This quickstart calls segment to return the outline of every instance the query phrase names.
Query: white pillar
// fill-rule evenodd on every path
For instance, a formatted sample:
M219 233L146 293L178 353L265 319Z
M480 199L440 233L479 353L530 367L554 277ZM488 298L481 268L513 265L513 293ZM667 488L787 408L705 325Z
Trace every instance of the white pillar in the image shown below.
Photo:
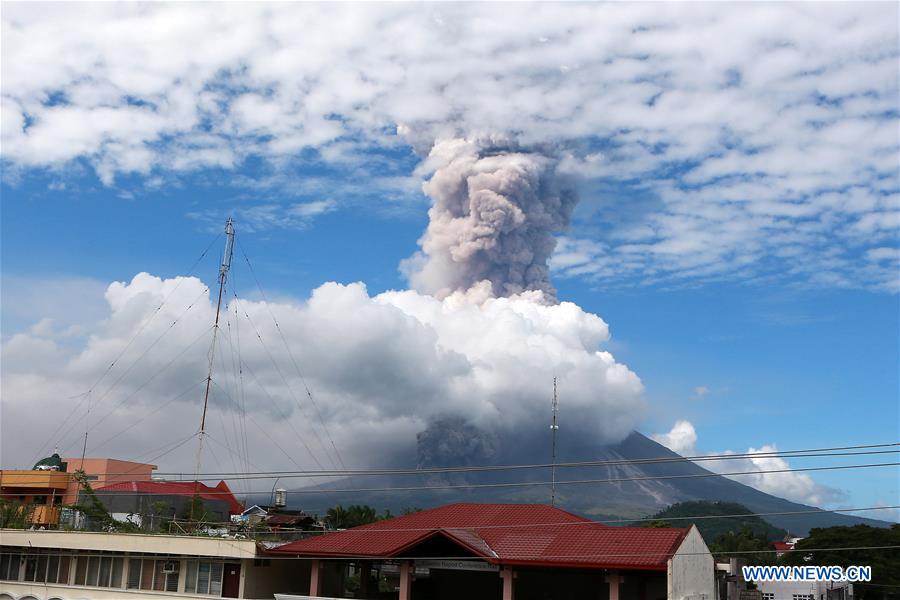
M309 596L318 597L320 593L321 583L321 561L318 559L313 559L311 563Z
M411 600L412 569L412 563L409 561L402 561L400 564L399 600Z
M514 582L515 574L512 567L506 566L501 569L500 576L503 580L502 589L502 600L514 600Z
M621 578L618 571L613 570L608 573L606 579L609 586L609 600L619 600L619 585L621 581Z

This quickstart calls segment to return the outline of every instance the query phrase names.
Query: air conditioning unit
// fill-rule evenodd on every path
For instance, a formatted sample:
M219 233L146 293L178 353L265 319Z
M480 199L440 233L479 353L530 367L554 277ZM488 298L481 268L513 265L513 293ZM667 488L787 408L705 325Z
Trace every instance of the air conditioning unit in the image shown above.
M174 574L179 572L179 568L180 564L178 561L166 561L163 566L162 573L167 574Z

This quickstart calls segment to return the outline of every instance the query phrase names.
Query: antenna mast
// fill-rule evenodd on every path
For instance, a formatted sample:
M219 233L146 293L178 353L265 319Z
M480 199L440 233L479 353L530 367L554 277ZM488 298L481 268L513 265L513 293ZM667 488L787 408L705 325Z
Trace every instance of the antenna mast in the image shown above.
M209 394L211 385L214 359L224 287L232 262L235 231L232 217L228 217L225 227L226 242L218 277L219 286L216 312L211 345L208 354L208 369L199 434L199 442L195 475L194 493L191 501L190 522L193 522L198 489L199 489L199 477L201 466L201 458L205 433L205 422L207 413Z
M551 483L551 506L555 506L556 486L556 441L558 426L557 421L558 409L557 378L553 377L552 420L551 428L552 442Z

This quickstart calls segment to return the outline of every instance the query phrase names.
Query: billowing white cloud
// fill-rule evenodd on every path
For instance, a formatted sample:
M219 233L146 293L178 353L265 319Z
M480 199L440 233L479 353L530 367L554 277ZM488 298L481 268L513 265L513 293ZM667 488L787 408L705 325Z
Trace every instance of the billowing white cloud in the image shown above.
M564 388L568 430L601 442L619 439L630 431L642 417L642 384L637 376L602 348L610 336L606 322L570 303L544 305L539 291L493 299L486 283L440 300L411 291L390 291L371 297L363 284L325 283L305 301L261 302L232 298L223 315L215 355L206 471L253 468L331 467L342 461L349 466L415 462L416 435L436 419L456 416L502 440L526 430L548 411L554 375ZM80 452L85 427L90 429L88 453L150 460L155 448L189 437L198 427L214 312L208 289L196 278L160 279L142 272L127 283L112 283L105 292L108 313L79 346L59 346L52 329L36 327L11 337L2 347L3 463L27 465L41 449L60 443L63 453ZM189 443L156 460L166 469L192 469L196 444ZM249 438L249 462L243 452L244 434ZM125 347L114 367L94 385ZM304 385L309 386L317 405L308 400ZM336 457L329 435L342 456Z
M898 7L895 3L615 4L494 4L368 5L156 3L143 5L63 5L51 11L24 3L6 6L2 19L2 150L6 174L29 168L55 168L83 159L109 184L125 173L156 177L212 167L235 170L249 157L264 157L279 169L308 149L317 159L340 166L349 183L410 195L410 172L385 167L385 154L409 144L423 156L438 138L499 134L514 137L521 146L558 154L561 171L580 178L587 203L554 265L559 275L594 279L607 285L728 279L765 281L780 276L814 285L897 290L900 284L890 252L898 245Z
M719 473L745 472L749 474L729 476L733 479L767 493L808 505L821 506L843 500L848 496L843 491L817 483L808 473L796 472L764 472L790 469L791 465L786 459L775 456L758 456L745 458L724 460L709 460L698 463L705 468ZM728 451L705 453L697 451L696 444L698 437L693 424L686 420L678 420L669 432L651 435L652 439L683 456L734 454L769 454L778 452L776 444L767 444L757 448L752 447L743 452Z
M695 454L696 448L697 434L691 422L684 420L677 420L668 433L658 434L653 434L651 438L674 452L683 456L691 456Z

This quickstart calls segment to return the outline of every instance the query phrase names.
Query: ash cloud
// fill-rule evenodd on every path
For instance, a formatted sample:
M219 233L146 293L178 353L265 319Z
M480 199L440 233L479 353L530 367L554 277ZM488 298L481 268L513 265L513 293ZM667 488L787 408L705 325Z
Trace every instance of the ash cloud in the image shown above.
M482 282L489 282L491 296L505 297L529 291L542 292L544 302L556 302L556 292L550 281L548 263L556 244L554 235L568 227L577 196L556 174L557 160L551 155L535 150L519 148L514 142L497 138L437 140L425 162L425 169L434 169L432 178L423 185L423 191L433 200L427 230L419 241L421 252L405 263L404 269L413 287L442 299L455 292L466 292Z
M426 429L417 434L417 468L427 468L451 465L475 465L491 463L499 451L499 440L496 434L479 428L461 416L442 416L433 420Z

